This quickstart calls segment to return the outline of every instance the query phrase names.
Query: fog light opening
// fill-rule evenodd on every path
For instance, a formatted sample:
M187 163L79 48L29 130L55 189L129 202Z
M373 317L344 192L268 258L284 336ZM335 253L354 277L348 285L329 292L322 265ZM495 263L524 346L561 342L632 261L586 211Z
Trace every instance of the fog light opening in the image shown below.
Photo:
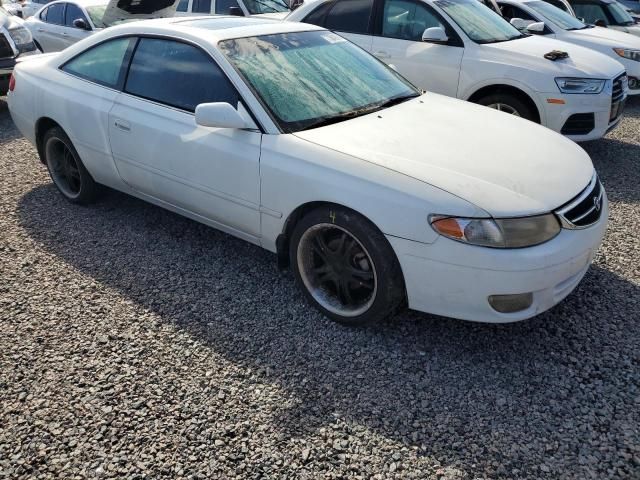
M639 79L635 77L628 77L628 85L629 89L633 90L640 89L640 79Z
M492 295L488 297L488 301L493 309L500 313L514 313L528 309L533 304L533 293L529 291L529 293L502 295Z

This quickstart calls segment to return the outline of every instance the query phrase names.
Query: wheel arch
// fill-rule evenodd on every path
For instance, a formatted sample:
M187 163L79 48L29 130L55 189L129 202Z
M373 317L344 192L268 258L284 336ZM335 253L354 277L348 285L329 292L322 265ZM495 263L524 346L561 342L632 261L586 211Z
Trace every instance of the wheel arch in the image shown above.
M281 232L276 239L276 246L278 261L278 267L283 270L289 268L289 245L292 232L298 222L309 212L321 207L334 207L349 210L360 216L366 220L383 235L385 235L374 222L363 213L353 208L339 203L328 201L311 201L302 204L295 208L287 217L285 221Z
M36 122L35 129L36 147L40 159L43 164L46 162L44 154L44 147L43 143L44 135L52 128L56 127L60 128L64 131L59 123L49 117L42 117Z
M542 120L540 109L531 96L523 90L515 86L506 84L490 84L482 87L473 92L467 99L470 102L475 103L483 97L498 93L507 93L515 96L528 105L532 110L535 115L535 121L540 124Z

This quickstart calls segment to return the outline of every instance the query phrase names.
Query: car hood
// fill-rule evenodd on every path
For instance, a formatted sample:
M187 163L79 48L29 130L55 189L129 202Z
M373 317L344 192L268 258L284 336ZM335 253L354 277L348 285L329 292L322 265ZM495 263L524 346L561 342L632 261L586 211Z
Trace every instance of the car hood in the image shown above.
M426 93L420 97L378 112L324 127L297 132L296 136L305 140L411 177L446 191L476 205L494 217L504 217L547 213L566 203L586 187L592 177L594 169L589 156L575 143L550 130L523 119L480 106L432 93Z
M598 52L573 44L539 36L533 36L500 43L480 45L487 48L487 52L491 51L495 52L495 61L520 65L525 65L536 71L545 71L549 74L568 76L587 76L601 78L613 78L623 71L621 64L614 60ZM555 50L560 50L569 53L569 58L554 61L544 58L545 54Z
M105 11L103 18L103 22L107 25L112 25L115 23L123 21L159 18L171 17L175 16L177 6L180 0L110 0Z
M623 26L615 27L620 31L625 32L632 35L636 36L640 36L640 25L631 25L629 26Z
M595 43L608 46L612 48L619 47L625 47L639 49L640 47L640 39L623 31L600 27L594 27L581 30L570 31L577 38L584 39L593 43ZM638 29L638 33L640 36L640 29Z

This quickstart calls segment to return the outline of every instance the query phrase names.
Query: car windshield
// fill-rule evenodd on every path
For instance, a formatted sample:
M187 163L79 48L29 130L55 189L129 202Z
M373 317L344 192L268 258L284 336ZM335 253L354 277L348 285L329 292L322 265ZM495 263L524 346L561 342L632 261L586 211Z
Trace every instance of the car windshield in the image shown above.
M577 30L587 28L589 27L576 18L562 10L544 1L540 0L541 1L528 2L526 5L556 25L564 30Z
M525 37L526 35L520 32L502 17L476 0L438 0L434 3L443 10L465 33L474 42L482 44L503 42Z
M96 28L105 28L116 25L120 24L139 20L135 18L120 19L108 21L105 20L105 13L107 9L108 5L104 4L105 5L99 5L87 6L86 10L92 22Z
M242 0L249 13L253 15L260 14L271 13L288 12L291 10L285 0Z
M372 112L420 95L415 87L390 68L363 50L336 34L326 31L306 31L226 40L219 43L219 47L263 103L283 132L289 133L335 123Z
M612 3L608 4L609 13L613 19L613 25L631 25L635 23L632 16L622 6L616 2Z

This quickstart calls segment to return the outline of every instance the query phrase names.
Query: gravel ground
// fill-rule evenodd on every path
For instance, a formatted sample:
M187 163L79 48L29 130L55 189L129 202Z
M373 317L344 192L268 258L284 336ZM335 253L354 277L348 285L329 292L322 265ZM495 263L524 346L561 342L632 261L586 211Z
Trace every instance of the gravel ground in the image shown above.
M640 101L631 102L622 126L603 140L584 145L593 158L612 201L610 229L596 261L579 288L555 309L532 320L510 325L482 325L408 312L391 322L367 329L347 329L334 325L308 307L294 288L292 276L277 273L274 256L254 246L119 193L109 193L98 205L87 208L67 204L53 188L32 147L14 129L4 101L0 103L0 478L282 478L587 479L640 478Z

